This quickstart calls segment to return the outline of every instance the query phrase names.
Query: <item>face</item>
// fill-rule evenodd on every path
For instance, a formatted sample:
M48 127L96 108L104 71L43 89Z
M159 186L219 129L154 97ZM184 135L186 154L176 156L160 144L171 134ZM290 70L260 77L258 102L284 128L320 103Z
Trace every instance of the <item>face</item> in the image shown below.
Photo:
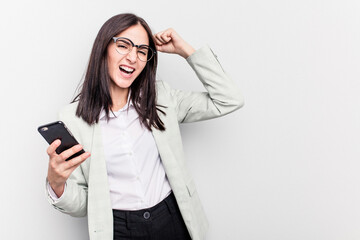
M107 53L108 69L111 80L111 88L112 92L118 90L123 90L129 88L134 81L139 75L145 67L147 62L140 61L137 56L137 48L133 47L131 51L128 54L122 55L117 52L115 43L112 41L107 48ZM149 45L149 41L147 33L145 29L139 24L130 27L116 36L114 37L125 37L131 40L135 45L139 45L144 44Z

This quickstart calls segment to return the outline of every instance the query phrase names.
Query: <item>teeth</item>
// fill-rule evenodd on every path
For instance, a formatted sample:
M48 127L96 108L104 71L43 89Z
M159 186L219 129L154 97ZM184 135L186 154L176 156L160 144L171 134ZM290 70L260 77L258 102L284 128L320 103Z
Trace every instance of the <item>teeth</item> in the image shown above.
M120 66L120 68L128 72L132 73L135 69L129 68L124 66Z

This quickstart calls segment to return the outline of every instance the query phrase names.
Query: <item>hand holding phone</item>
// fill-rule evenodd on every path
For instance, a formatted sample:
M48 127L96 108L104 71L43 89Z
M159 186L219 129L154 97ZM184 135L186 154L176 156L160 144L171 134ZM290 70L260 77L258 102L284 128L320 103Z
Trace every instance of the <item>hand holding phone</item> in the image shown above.
M61 140L61 143L56 150L56 153L59 154L68 149L78 144L77 140L74 137L62 121L59 121L51 123L38 127L38 129L39 133L44 137L46 141L50 144L56 140L57 139ZM86 151L82 150L64 160L67 161L84 153Z
M49 156L49 163L47 179L51 187L59 198L64 192L65 183L73 171L83 162L90 156L90 153L83 150L81 145L77 143L76 139L72 136L71 132L67 130L66 126L60 121L41 126L37 129L40 133L46 140L50 145L47 149L47 153Z

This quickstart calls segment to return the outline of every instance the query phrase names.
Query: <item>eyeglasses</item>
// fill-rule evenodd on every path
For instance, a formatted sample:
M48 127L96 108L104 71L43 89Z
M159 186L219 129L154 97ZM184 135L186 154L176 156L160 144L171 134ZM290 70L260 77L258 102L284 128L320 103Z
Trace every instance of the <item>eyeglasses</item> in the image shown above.
M156 53L150 46L142 44L140 45L135 45L130 39L123 37L113 37L113 40L116 46L116 50L119 54L124 55L125 55L132 51L133 47L137 47L137 56L141 61L146 62L150 60Z

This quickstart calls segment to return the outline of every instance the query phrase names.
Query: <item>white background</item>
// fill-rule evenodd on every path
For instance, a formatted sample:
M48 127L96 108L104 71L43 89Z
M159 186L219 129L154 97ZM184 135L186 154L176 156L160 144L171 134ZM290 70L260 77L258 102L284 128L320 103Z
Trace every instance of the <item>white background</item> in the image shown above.
M171 26L186 40L196 48L209 43L228 75L235 80L245 96L245 106L238 111L219 119L191 124L182 125L184 145L188 162L210 222L209 240L230 239L263 240L335 240L360 239L360 146L360 46L360 2L355 0L304 0L175 1L61 1L19 0L0 4L0 35L1 92L0 154L1 158L0 179L0 239L88 239L86 218L76 219L58 212L47 203L44 191L48 159L46 153L47 144L37 131L38 126L56 120L57 111L71 100L85 70L93 41L102 24L113 15L124 12L132 12L144 18L156 33ZM160 54L158 78L167 81L174 88L204 90L186 61L179 56Z

